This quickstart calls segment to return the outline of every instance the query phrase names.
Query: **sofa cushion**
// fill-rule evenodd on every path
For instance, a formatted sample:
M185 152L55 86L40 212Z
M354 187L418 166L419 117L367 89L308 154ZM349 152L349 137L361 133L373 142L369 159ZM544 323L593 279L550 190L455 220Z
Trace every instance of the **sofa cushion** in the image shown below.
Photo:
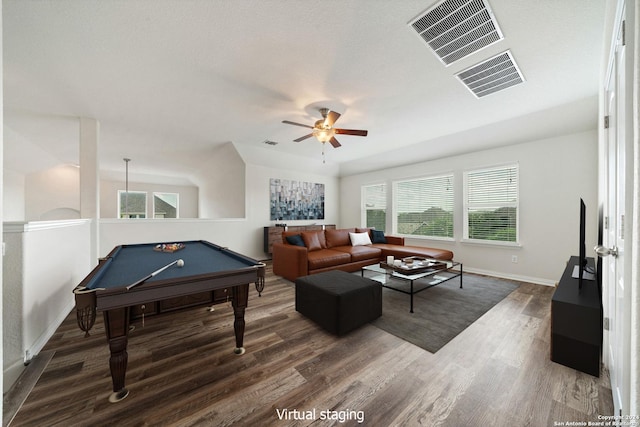
M349 233L349 235L352 246L358 246L371 245L372 243L368 233L364 232L365 233Z
M324 234L324 231L314 231L310 232L302 232L301 235L306 247L307 247L310 252L326 248L326 242Z
M349 254L352 262L355 262L372 259L377 260L381 259L382 251L380 248L378 248L366 245L366 246L358 245L360 246L344 246L336 247L332 248L332 250L344 252Z
M304 247L305 243L300 234L297 234L289 236L285 236L286 242L292 245L300 246Z
M349 233L356 230L352 228L350 229L331 229L325 230L327 248L342 246L351 245L349 237Z
M371 230L372 242L373 243L387 243L387 241L383 231L379 230Z
M338 251L331 249L320 249L308 252L308 265L309 271L324 268L342 265L351 262L351 255L347 253Z

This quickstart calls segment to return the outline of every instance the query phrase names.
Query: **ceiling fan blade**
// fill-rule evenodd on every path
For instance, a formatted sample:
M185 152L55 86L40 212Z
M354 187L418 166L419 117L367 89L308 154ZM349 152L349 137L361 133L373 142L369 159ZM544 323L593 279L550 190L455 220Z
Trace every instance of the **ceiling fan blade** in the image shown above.
M294 140L296 142L300 142L304 140L313 136L313 133L310 133L310 134L303 136Z
M327 127L332 127L333 125L338 119L341 115L338 113L334 111L329 111L325 119L324 126Z
M282 123L299 126L308 128L313 129L313 126L302 124L286 120L283 120Z
M358 136L367 136L368 132L367 130L359 130L347 129L343 129L333 128L334 132L337 134L353 135Z
M332 137L329 142L331 143L334 148L337 148L341 146L341 145L337 140L335 137Z

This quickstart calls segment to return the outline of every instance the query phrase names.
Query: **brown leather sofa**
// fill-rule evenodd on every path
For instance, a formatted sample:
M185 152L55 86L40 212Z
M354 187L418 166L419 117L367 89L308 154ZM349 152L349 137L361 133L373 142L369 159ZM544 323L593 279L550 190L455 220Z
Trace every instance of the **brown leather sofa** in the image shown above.
M386 236L381 240L380 234L366 228L343 229L297 232L283 231L282 236L282 242L274 242L272 253L274 274L292 281L299 277L331 270L340 270L350 272L358 271L364 266L378 263L388 256L399 258L410 256L419 256L441 260L453 260L453 253L447 250L415 246L404 246L404 237ZM368 233L371 244L352 245L350 233ZM386 240L385 244L380 242Z

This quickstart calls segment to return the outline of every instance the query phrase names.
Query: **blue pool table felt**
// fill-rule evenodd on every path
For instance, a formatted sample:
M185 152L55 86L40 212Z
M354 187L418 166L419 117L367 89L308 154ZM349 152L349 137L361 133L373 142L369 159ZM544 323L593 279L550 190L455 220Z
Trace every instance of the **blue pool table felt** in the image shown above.
M173 253L154 251L155 244L125 245L119 247L107 261L105 265L87 285L87 289L124 287L141 279L155 271L179 259L184 260L184 267L174 265L149 279L148 282L180 278L185 277L247 268L256 265L252 260L236 255L214 245L199 241L185 242L185 248Z

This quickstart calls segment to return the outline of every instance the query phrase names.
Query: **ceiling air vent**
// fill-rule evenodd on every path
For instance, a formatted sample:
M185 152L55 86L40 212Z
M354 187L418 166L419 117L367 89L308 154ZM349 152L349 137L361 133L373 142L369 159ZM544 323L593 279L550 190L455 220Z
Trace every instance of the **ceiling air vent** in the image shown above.
M479 98L490 94L524 82L524 78L517 65L510 51L506 51L495 56L483 62L473 66L461 72L456 75L461 81L475 96Z
M444 0L429 9L409 24L429 46L440 60L447 66L469 55L502 39L503 36L486 0Z

